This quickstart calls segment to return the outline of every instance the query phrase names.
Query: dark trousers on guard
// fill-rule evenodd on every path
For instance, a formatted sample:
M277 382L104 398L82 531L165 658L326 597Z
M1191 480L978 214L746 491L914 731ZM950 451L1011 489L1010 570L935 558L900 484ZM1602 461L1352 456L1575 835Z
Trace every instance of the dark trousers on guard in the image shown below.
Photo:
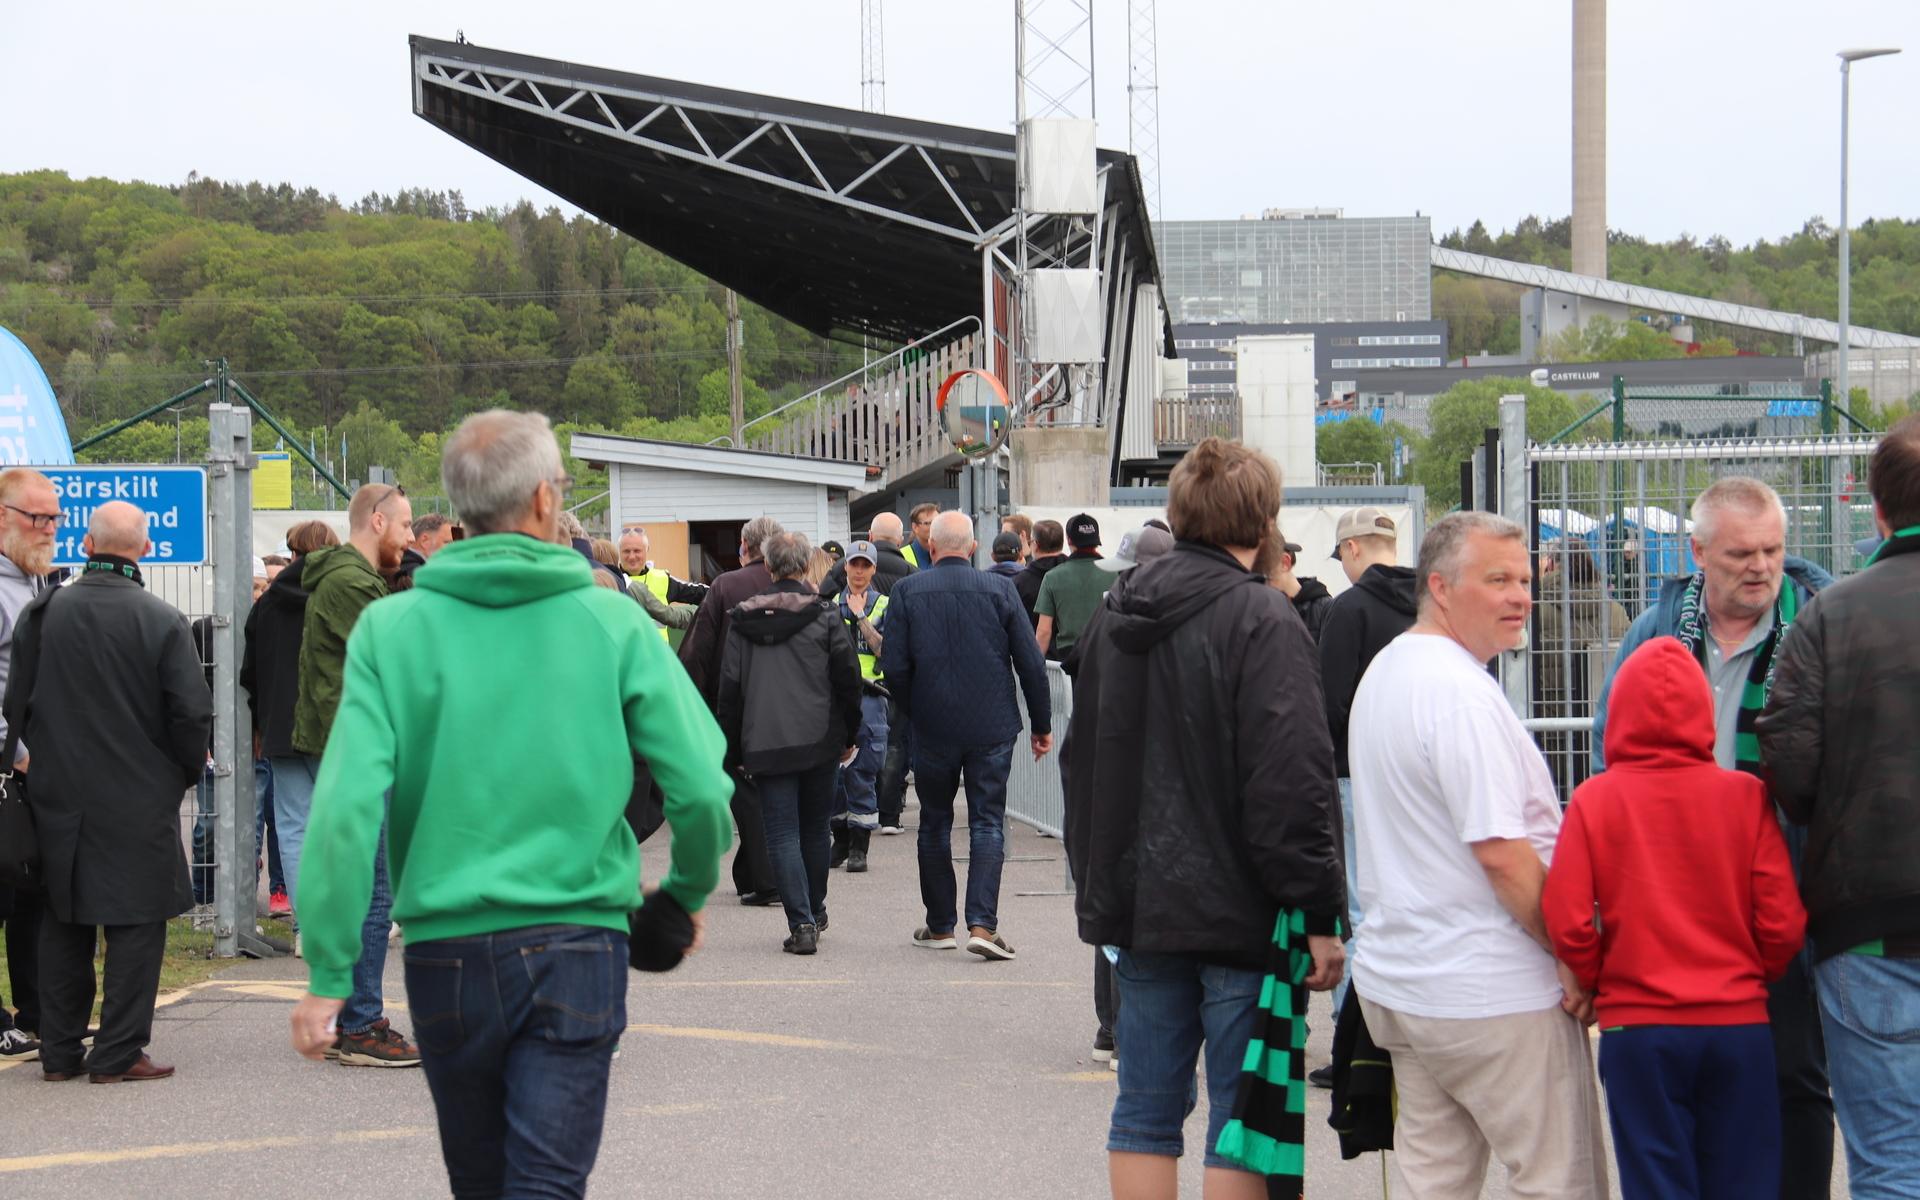
M150 1042L166 937L166 922L100 927L62 922L48 909L43 918L40 935L42 1065L45 1071L121 1074L135 1065ZM90 1054L82 1046L96 994L94 956L101 927L106 941L104 968L99 983L104 995L99 1031Z
M1774 1196L1780 1188L1780 1162L1773 1150L1780 1138L1780 1109L1774 1084L1773 1039L1767 1026L1644 1026L1609 1030L1602 1035L1598 1067L1605 1089L1623 1200L1748 1200Z

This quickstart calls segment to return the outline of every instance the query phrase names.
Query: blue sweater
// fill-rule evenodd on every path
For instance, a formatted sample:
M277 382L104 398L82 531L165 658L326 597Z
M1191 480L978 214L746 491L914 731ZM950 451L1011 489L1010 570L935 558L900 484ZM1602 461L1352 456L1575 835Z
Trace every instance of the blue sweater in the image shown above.
M953 557L898 581L889 596L883 663L888 689L910 718L915 736L948 745L981 746L1011 741L1021 731L1014 690L1013 675L1019 677L1034 735L1051 733L1050 695L1044 660L1014 585L1005 577L975 570L965 558Z

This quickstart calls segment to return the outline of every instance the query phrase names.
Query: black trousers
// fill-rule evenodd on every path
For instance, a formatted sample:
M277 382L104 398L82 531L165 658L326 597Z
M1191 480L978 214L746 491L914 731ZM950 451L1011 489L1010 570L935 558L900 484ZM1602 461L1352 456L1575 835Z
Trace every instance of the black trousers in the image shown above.
M104 1000L100 1025L92 1051L83 1057L83 1042L96 993L94 958L99 928L62 922L48 909L41 927L42 1065L47 1072L77 1072L83 1068L93 1074L118 1074L134 1066L149 1044L166 941L166 922L104 927L106 947L103 975Z
M1785 975L1769 988L1768 1011L1775 1055L1782 1132L1781 1200L1826 1200L1830 1196L1834 1143L1834 1109L1829 1088L1821 1018L1805 951L1794 957Z
M5 924L5 943L8 960L9 990L17 1016L9 1017L4 1006L0 1004L0 1031L13 1026L37 1035L41 1024L39 946L44 897L37 889L0 889L4 896L0 903L0 922Z
M735 784L730 806L740 841L732 865L732 876L737 892L742 895L754 892L778 890L768 851L758 785L736 766L729 766L728 770Z

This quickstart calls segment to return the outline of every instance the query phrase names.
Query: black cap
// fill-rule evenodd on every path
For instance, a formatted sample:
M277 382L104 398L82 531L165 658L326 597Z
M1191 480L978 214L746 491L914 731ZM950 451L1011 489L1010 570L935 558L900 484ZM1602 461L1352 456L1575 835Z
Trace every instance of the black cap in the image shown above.
M843 558L844 550L841 543L836 540L829 540L822 543L820 547L836 560Z
M1069 544L1076 548L1094 548L1100 546L1100 531L1097 521L1090 515L1083 513L1070 517L1065 526L1066 538Z
M992 558L996 561L1016 561L1022 556L1023 548L1018 534L1011 532L1003 532L995 536L991 548Z

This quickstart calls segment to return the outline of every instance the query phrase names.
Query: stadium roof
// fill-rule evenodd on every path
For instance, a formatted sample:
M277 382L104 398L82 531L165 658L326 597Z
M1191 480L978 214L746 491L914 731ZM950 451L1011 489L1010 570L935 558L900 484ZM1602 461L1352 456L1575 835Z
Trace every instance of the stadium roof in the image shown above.
M791 321L822 335L868 334L902 342L983 311L982 247L1010 227L1015 165L1013 136L638 75L417 36L411 38L414 111L427 121L581 208ZM1160 283L1137 167L1131 155L1103 149L1097 157L1105 181L1103 222L1117 222L1114 271L1131 264L1135 281Z

